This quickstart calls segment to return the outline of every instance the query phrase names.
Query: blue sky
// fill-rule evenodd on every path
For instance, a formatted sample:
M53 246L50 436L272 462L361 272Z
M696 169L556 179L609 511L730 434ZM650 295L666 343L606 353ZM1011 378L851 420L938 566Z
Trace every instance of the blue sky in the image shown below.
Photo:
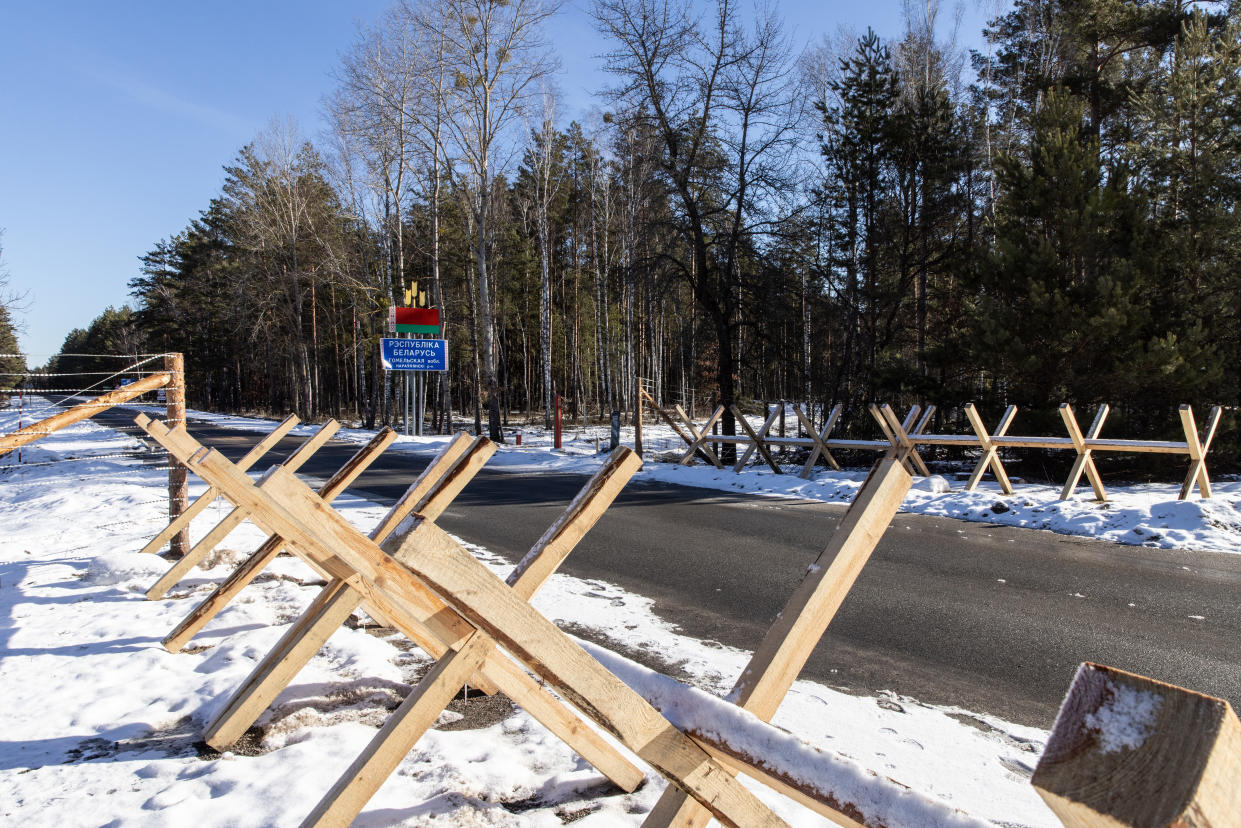
M127 282L138 273L138 258L162 239L181 231L218 192L223 180L222 167L275 117L293 116L308 137L322 130L321 101L333 88L332 72L356 36L358 24L376 21L390 0L275 0L183 2L62 2L0 3L0 243L10 291L26 294L18 341L36 364L57 350L71 328L84 327L107 306L129 302ZM587 0L569 0L548 31L565 68L560 79L566 121L591 107L591 93L607 81L594 56L605 49L586 14ZM901 0L862 3L821 0L785 0L778 5L798 48L844 26L897 38L902 31ZM961 37L975 39L981 16L968 0Z

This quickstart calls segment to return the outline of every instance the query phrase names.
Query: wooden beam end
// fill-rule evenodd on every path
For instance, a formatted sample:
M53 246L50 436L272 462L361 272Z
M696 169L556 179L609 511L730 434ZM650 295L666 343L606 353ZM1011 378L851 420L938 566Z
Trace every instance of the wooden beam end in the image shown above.
M1241 723L1226 701L1110 667L1087 663L1081 665L1061 708L1048 743L1031 781L1040 795L1066 825L1086 827L1201 825L1222 828L1241 826Z

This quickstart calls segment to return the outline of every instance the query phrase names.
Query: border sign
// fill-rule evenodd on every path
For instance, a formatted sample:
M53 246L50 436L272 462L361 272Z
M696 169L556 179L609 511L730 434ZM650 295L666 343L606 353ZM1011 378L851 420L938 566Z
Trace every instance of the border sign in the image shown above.
M446 339L415 339L381 338L381 359L384 370L438 371L443 372L448 370L448 352Z

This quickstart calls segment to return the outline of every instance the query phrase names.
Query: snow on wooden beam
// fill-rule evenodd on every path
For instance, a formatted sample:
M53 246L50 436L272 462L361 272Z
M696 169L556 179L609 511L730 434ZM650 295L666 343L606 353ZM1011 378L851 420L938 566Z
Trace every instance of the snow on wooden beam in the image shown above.
M969 816L890 778L879 776L854 761L807 744L788 731L763 721L756 715L710 693L686 685L588 641L577 642L610 671L655 707L663 716L714 755L733 757L730 767L765 783L842 825L882 825L894 828L978 828L991 823Z
M1110 667L1085 662L1079 669L1064 701L1050 737L1032 779L1033 786L1065 825L1074 828L1139 828L1236 828L1241 825L1241 723L1226 701Z

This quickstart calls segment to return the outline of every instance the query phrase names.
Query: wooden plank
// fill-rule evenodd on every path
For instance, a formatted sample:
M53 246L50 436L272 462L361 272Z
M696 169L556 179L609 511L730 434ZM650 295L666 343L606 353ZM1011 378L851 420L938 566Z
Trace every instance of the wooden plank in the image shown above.
M877 462L820 556L808 567L796 589L776 617L729 695L738 705L765 721L770 721L846 597L909 490L913 480L897 457L887 457ZM680 792L669 787L645 823L644 828L706 825L708 814ZM851 803L840 803L840 808L857 810Z
M436 657L465 639L472 629L394 559L387 558L370 540L361 538L349 524L282 467L271 468L258 486L243 473L238 473L223 456L198 444L187 433L175 431L142 415L137 424L209 483L262 513L255 519L290 538L290 549L364 592L367 610L389 617L396 628ZM538 685L523 669L506 657L490 657L481 679L494 683L535 718L624 790L633 790L643 777L607 740L581 722ZM371 568L371 558L353 558L378 575L388 591L375 588L373 581L351 581L356 572L334 555L334 549L346 549L357 542L369 554L378 555L378 569ZM304 502L296 518L259 488L274 481L291 487L296 494L312 498L308 513ZM325 543L302 522L316 515L319 529L327 527L336 544ZM481 687L480 676L475 676L475 684Z
M271 536L163 638L162 644L169 652L178 652L271 563L284 548L284 540L278 536ZM427 467L422 474L389 511L371 534L381 540L427 496L441 476L453 468L470 448L471 439L459 433ZM320 488L319 495L329 502L338 497L365 467L370 465L397 435L390 429L386 429L350 459ZM484 451L485 455L475 461L478 468L495 452L494 446L487 452L476 445L475 450ZM391 431L391 440L386 436L378 444L379 436Z
M745 454L734 467L734 472L740 472L744 465L745 460L750 456L752 449L756 448L769 467L777 474L783 474L782 470L776 465L763 441L763 437L756 433L742 414L733 405L732 409L735 421L739 423L752 442L752 448L747 450ZM774 412L764 424L763 429L769 428L774 418Z
M1214 438L1221 413L1221 406L1214 406L1209 416L1205 435L1200 441L1191 406L1183 405L1179 411L1186 436L1187 447L1191 460L1190 467L1178 497L1179 501L1187 499L1197 484L1201 495L1205 499L1211 498L1212 494L1211 486L1205 463L1205 457Z
M755 442L746 449L734 466L734 472L739 473L745 466L757 448L758 444L767 438L769 432L779 415L784 404L782 400L779 407L774 407L764 423L754 437Z
M1074 445L1070 438L1049 437L1043 436L995 436L990 441L1000 447L1013 448L1038 448L1060 450L1074 449Z
M695 453L701 453L717 468L723 469L721 461L707 444L706 438L711 436L711 428L724 412L724 406L718 406L706 423L701 433L696 427L692 420L679 404L673 408L684 421L687 428L694 437L694 441L680 460L678 465L692 465Z
M1186 443L1174 441L1160 441L1108 439L1092 439L1086 438L1086 446L1097 451L1107 451L1124 453L1190 454Z
M128 385L79 404L13 432L0 436L0 457L18 448L34 442L49 434L86 419L103 410L128 401L152 390L167 386L171 381L171 375L166 372L158 372L144 377Z
M140 552L147 554L157 553L177 534L188 527L190 523L219 497L218 489L210 488L146 544ZM275 429L252 448L237 464L242 470L248 470L292 429L298 424L299 419L296 414L289 414Z
M911 434L910 438L913 443L917 445L963 447L979 446L978 437L971 435L959 435Z
M1079 669L1030 783L1064 824L1078 828L1115 828L1119 826L1198 826L1202 828L1238 828L1241 824L1241 724L1227 701L1113 668L1087 663Z
M1089 430L1084 436L1081 432L1071 406L1063 403L1059 410L1077 455L1061 493L1060 500L1068 500L1072 495L1084 471L1094 492L1097 501L1107 501L1106 490L1092 458L1092 449L1089 445L1089 440L1097 439L1110 408L1105 404L1100 406Z
M843 409L843 404L837 403L830 412L822 430L816 431L813 425L808 418L802 411L800 405L794 406L794 411L800 425L810 438L813 447L808 458L799 475L802 479L809 479L813 472L814 466L820 454L837 472L841 468L829 450L827 439L837 422Z
M228 516L167 570L146 592L147 599L156 600L162 598L197 565L237 526L245 520L246 514L242 509L234 509ZM321 495L330 502L347 488L396 438L396 432L389 428L384 428L345 463L321 489ZM287 462L297 467L305 463L339 426L327 430L328 436L320 437L326 429L326 424L307 443L313 445L312 451L302 451L301 447ZM279 538L268 538L264 544L279 543ZM278 547L271 555L278 553Z
M348 826L431 725L464 682L480 669L494 650L494 641L478 632L459 649L447 652L424 678L302 824L306 826ZM508 576L507 581L517 595L528 601L602 515L642 463L634 452L618 447L560 517ZM417 529L404 542L409 543Z

